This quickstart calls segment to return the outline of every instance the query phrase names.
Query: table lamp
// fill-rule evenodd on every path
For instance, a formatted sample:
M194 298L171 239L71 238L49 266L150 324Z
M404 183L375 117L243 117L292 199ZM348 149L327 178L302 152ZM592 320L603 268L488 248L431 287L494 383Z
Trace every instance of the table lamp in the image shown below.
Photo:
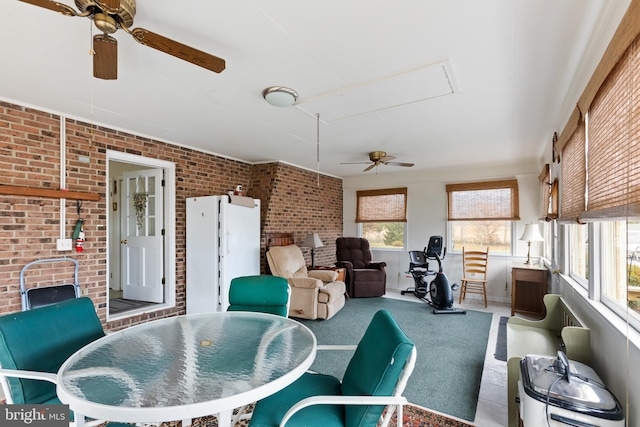
M544 237L540 234L538 224L526 224L524 232L520 238L521 241L527 241L528 247L527 260L524 264L531 264L530 252L531 242L538 241L544 241Z
M319 248L324 246L318 234L319 233L309 233L306 237L302 245L302 246L311 248L311 266L312 270L315 267L314 258L316 248Z

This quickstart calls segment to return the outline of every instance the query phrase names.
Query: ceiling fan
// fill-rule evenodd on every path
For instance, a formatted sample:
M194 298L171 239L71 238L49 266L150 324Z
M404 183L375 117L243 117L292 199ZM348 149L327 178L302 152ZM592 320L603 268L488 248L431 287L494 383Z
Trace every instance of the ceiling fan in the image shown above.
M362 171L365 172L375 168L380 165L389 165L407 167L411 167L415 165L413 163L393 162L393 160L397 158L393 156L388 156L386 152L382 151L374 151L369 153L369 162L342 163L340 164L367 164L372 163Z
M50 0L19 0L26 3L41 7L58 12L66 16L74 16L87 17L93 20L95 25L102 33L93 37L93 73L96 78L111 80L117 79L117 41L111 34L120 29L131 35L137 41L142 44L217 73L222 72L225 68L225 60L201 51L142 28L131 29L136 11L136 0L74 0L78 10L64 4ZM154 0L148 0L151 4Z

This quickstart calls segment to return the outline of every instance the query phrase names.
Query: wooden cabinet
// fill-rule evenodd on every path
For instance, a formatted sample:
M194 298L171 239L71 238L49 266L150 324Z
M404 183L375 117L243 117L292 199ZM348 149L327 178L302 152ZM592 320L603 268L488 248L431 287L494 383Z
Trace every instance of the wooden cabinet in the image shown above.
M514 263L512 267L512 292L511 313L512 317L516 312L543 317L545 314L545 307L543 303L543 298L547 291L547 280L548 272L546 268L537 264Z

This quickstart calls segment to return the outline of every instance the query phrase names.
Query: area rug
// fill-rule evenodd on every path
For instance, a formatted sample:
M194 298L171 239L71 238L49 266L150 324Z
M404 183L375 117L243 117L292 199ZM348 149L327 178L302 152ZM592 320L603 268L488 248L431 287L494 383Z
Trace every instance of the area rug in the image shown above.
M507 362L507 342L506 325L509 318L504 316L502 316L499 321L499 325L497 337L496 346L494 354L494 359Z
M453 419L441 414L422 408L412 405L405 405L403 408L403 420L402 427L473 427L473 425L460 420ZM217 420L215 416L206 416L208 417L197 418L192 421L192 427L217 427ZM162 423L160 427L177 427L181 426L181 421ZM395 414L389 423L389 427L397 427ZM242 420L238 422L237 426L242 427L248 426L248 420Z
M408 382L404 394L412 404L459 419L474 422L492 317L491 313L468 310L466 314L433 314L430 306L423 302L403 301L390 298L359 298L348 300L344 308L329 320L300 320L313 331L319 344L357 344L376 311L383 309L390 311L400 326L415 344L418 354L415 369ZM313 364L311 370L341 378L353 353L348 351L319 351Z

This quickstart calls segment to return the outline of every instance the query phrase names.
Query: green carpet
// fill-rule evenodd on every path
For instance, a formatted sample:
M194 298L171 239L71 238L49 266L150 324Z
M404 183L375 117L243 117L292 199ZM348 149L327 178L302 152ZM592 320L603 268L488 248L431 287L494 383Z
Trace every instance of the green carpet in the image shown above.
M405 390L404 394L411 403L465 420L474 421L492 314L467 310L467 314L446 314L434 315L430 306L423 302L402 301L389 298L359 298L346 301L345 307L330 320L299 320L313 331L319 344L357 344L374 314L379 309L388 309L417 348L416 366ZM310 370L333 375L341 379L352 354L348 351L320 351Z

